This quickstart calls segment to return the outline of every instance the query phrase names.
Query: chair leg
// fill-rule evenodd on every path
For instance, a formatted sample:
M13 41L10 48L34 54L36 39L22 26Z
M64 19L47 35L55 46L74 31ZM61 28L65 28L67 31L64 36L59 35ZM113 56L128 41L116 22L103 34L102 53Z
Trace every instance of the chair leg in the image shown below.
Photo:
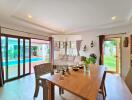
M105 84L104 87L105 96L107 96Z
M43 93L43 100L48 100L48 86L46 85L46 81L42 81Z
M103 98L103 100L105 100L105 96L103 92L102 94Z
M102 92L103 100L105 100L105 93L104 88L102 88Z
M59 86L59 95L61 95L61 88Z
M64 89L62 89L62 94L64 94Z
M34 93L34 98L38 96L39 88L39 80L36 80L35 92Z
M64 94L64 90L63 89L59 87L59 92L60 96L62 94Z

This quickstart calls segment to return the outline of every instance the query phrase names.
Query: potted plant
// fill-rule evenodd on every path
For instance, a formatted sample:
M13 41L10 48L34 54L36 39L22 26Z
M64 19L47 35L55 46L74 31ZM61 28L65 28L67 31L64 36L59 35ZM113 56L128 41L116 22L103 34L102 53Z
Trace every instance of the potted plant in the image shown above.
M84 66L84 71L88 72L89 70L89 64L95 64L96 62L97 57L96 56L95 54L90 54L90 55L87 59L86 56L84 60L83 58Z
M94 64L96 63L97 57L93 52L92 54L90 54L91 63Z

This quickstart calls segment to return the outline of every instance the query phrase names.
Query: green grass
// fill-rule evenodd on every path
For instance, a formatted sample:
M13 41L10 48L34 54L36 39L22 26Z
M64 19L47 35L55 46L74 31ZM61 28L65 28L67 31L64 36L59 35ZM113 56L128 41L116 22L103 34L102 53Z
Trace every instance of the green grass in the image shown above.
M114 56L108 56L104 55L104 65L106 65L109 70L116 71L116 57Z

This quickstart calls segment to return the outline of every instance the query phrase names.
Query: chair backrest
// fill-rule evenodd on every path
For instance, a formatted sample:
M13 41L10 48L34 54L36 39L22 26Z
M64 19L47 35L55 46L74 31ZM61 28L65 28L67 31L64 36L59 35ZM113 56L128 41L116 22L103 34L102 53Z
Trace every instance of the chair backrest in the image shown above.
M131 92L132 94L132 67L130 67L130 68L125 79L126 84Z
M45 64L40 64L35 66L34 69L35 73L35 77L36 79L40 77L40 76L44 74L51 73L53 70L53 65L52 67L51 63L43 63Z
M104 72L101 83L100 89L102 89L105 84L106 74L107 72L105 70Z

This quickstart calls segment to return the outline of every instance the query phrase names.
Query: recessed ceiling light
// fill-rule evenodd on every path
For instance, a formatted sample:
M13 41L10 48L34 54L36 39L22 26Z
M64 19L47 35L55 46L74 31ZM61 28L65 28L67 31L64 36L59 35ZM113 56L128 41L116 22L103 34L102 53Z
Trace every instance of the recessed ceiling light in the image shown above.
M29 16L27 17L31 19L32 17L30 14L26 15Z
M117 16L114 16L110 19L115 20L117 19Z

